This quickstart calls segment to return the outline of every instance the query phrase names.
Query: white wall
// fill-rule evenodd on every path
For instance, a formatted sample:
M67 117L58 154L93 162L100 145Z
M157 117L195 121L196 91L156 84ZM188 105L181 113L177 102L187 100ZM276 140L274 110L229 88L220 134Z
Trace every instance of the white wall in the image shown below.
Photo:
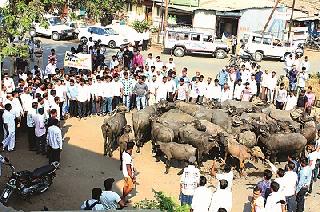
M193 23L193 27L204 28L211 29L215 30L216 28L216 18L215 11L214 11L197 10L194 12Z
M242 38L243 34L254 31L262 31L264 27L267 22L268 18L271 14L272 8L266 8L262 9L251 9L243 10L241 16L239 20L238 29L238 38ZM276 21L279 21L272 18L266 30L266 32L268 32L270 27L274 26L272 31L274 32L277 31L282 28L279 24L275 24Z
M128 18L128 22L131 23L136 20L141 21L143 21L145 18L145 9L146 9L144 5L137 7L139 6L133 5L132 6L132 11L128 11L127 14Z

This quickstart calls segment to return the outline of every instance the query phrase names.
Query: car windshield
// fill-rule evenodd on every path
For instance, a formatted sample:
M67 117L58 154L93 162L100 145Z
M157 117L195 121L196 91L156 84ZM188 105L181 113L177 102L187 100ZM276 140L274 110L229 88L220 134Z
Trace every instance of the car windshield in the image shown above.
M62 25L63 24L60 18L58 17L52 17L48 19L50 23L50 24L54 26L55 25Z

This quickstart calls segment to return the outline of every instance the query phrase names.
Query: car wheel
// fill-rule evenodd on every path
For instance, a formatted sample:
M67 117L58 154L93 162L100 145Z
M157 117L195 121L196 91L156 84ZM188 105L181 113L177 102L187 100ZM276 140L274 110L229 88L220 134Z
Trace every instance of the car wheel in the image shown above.
M255 52L254 57L255 61L257 62L261 62L263 58L263 54L260 52Z
M224 59L226 56L226 52L224 50L220 49L216 51L215 56L217 59Z
M177 57L183 57L185 54L185 49L182 47L176 47L174 50L173 54Z
M58 32L53 32L52 35L52 39L56 41L60 40L60 36Z
M112 48L116 48L116 42L112 40L110 42L109 40L108 47L114 49Z

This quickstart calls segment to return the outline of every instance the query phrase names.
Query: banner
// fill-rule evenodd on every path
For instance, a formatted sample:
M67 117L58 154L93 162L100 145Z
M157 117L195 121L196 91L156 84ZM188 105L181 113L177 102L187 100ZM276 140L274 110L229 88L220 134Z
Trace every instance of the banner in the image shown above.
M83 54L79 53L77 54L73 54L69 51L66 51L64 59L64 66L67 67L71 67L80 69L84 69L91 70L92 68L92 61L91 54Z

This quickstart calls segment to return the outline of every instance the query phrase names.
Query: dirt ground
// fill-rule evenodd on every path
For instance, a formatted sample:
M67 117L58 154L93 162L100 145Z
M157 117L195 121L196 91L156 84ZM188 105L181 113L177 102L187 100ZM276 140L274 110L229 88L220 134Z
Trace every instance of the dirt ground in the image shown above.
M117 181L114 190L120 194L122 189L122 174L119 170L119 155L116 151L113 158L103 158L103 139L100 127L103 121L102 117L93 117L81 121L75 118L69 119L64 123L63 129L65 142L63 148L61 162L61 169L57 170L57 175L52 186L46 193L32 197L29 202L22 200L16 194L9 202L9 206L26 211L37 210L41 210L45 206L52 210L77 210L85 199L90 197L92 187L103 187L103 180L111 176ZM151 153L151 145L149 143L145 145L140 154L134 154L134 165L138 172L136 188L132 198L133 203L146 198L151 199L153 196L153 190L162 191L178 200L179 186L179 176L176 174L182 169L178 168L171 168L168 175L164 174L165 167L162 162L156 163ZM251 195L252 187L261 177L262 172L264 168L262 164L258 164L259 170L251 169L247 178L235 179L233 187L233 212L249 211L248 197ZM8 157L18 170L23 170L27 169L31 170L47 163L47 159L43 156L37 155L33 152L27 151L27 144L26 135L22 134L17 141L17 149L14 153L1 153ZM316 182L313 194L308 197L306 203L306 212L316 212L320 195L320 183ZM0 189L2 189L11 171L6 166L2 171L3 175L0 178ZM127 118L130 124L131 114L127 114ZM213 186L217 183L212 181ZM211 161L206 164L210 165Z

